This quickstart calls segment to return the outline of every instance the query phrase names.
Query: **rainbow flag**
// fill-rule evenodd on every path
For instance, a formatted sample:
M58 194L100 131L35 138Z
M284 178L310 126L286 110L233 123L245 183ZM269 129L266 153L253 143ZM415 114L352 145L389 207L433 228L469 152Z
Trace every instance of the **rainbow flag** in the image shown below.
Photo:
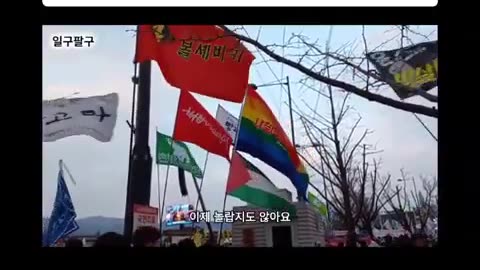
M271 110L255 89L249 86L247 95L240 121L240 125L236 150L245 152L261 160L277 170L289 178L297 190L298 196L308 202L306 192L308 185L309 178L305 168L297 153L295 148Z

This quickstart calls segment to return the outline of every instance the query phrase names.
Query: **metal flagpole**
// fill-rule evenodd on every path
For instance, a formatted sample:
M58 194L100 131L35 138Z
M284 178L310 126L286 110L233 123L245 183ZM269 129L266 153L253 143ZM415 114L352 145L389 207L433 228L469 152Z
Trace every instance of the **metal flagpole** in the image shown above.
M203 184L204 181L206 168L209 155L209 151L207 151L205 160L202 173L203 175L203 176L200 183L199 189L197 189L198 193L198 196L195 207L195 211L197 211L198 207L198 206L200 199L201 194L200 194ZM194 178L194 181L196 181L196 178Z
M169 171L171 160L173 154L172 152L169 156L169 160L167 166L166 174L164 191L163 196L163 200L161 208L161 213L160 220L162 220L164 212L165 203L167 188L168 181ZM174 124L175 126L178 118L179 111L179 108L180 98L177 104L177 110ZM160 222L160 233L162 236L163 238L163 222ZM173 148L173 144L175 139L173 137L173 133L170 146L170 150L171 149ZM175 131L175 127L174 125L174 129ZM185 90L180 90L183 91Z
M206 207L204 202L203 197L200 192L200 188L197 181L192 172L191 176L192 174L193 181L198 194L201 205L203 211L206 212ZM210 233L209 242L213 242L214 241L213 239L214 235L212 227L210 221L206 221L207 227Z
M290 87L289 78L290 77L286 76L286 81L288 94L289 106L290 121L291 131L291 137L293 146L295 147L296 144L295 139L294 124L292 106L292 101ZM297 193L297 197L299 201L303 201L303 197L298 194Z
M241 108L239 115L239 121L237 129L237 133L235 135L235 139L234 146L232 150L232 158L235 153L237 146L240 129L241 122L241 118L243 113L244 107L248 92L248 86L245 91L245 93ZM219 230L217 243L220 244L221 237L223 229L224 219L223 221L223 218L220 226L220 230ZM224 200L223 201L222 216L225 211L227 196L227 188L225 188ZM253 84L249 84L256 90L257 86ZM231 166L229 167L229 171L230 173Z
M161 230L160 227L162 222L162 218L160 210L161 204L161 198L160 177L160 172L159 168L158 159L156 159L157 175L157 185L158 193L157 191L158 199L158 205L159 223L159 230ZM156 136L157 138L158 131L158 127L156 127ZM156 154L157 155L158 155L157 151ZM157 142L158 144L158 141Z
M158 192L157 190L158 200L158 207L159 221L161 224L162 220L162 217L160 212L161 202L161 197L160 192L161 194L160 181L160 175L159 164L156 164L157 170L157 186Z
M169 157L169 161L167 165L165 183L163 196L162 205L158 207L161 207L161 210L159 218L161 222L160 221L160 226L159 231L160 229L160 234L162 235L163 224L162 219L163 218L165 202L167 189L168 180L170 165L172 154L170 154ZM172 140L171 147L173 144L173 138Z
M438 139L426 125L417 115L418 114L412 113L415 117L422 125L426 131L430 134L432 138L438 142Z
M69 176L70 179L75 186L76 184L76 182L73 177L71 173L66 165L66 164L63 160L61 164L62 166L62 168L64 168Z

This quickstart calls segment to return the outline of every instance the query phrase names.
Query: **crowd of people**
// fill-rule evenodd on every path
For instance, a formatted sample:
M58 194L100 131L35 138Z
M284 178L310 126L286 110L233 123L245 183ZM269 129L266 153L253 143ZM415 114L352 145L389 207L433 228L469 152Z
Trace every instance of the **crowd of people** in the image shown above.
M101 235L97 238L93 246L94 247L160 247L161 234L157 228L151 227L141 227L135 231L132 237L132 245L123 235L113 232L108 232ZM181 240L178 243L174 243L168 246L170 247L196 247L196 246L193 240L189 238ZM65 243L65 247L83 247L83 243L80 239L74 238L68 238ZM208 243L201 247L210 247L214 245Z
M113 232L108 232L101 235L97 238L93 247L160 247L161 235L158 229L151 227L141 227L134 232L132 239L132 245L123 235ZM436 247L437 243L436 240L430 239L426 236L421 234L414 234L411 236L405 234L398 237L393 237L389 235L374 240L369 243L359 240L357 244L358 247L430 247ZM175 243L170 244L169 247L189 247L193 248L196 247L195 242L191 238L187 238ZM65 243L65 247L83 247L83 243L80 239L70 238ZM207 243L200 247L212 247L216 246L214 243ZM344 242L339 242L335 247L345 247Z
M384 247L436 247L438 243L435 239L431 239L425 235L421 234L414 234L411 236L405 234L398 237L393 237L388 235L383 238L379 239L380 245Z

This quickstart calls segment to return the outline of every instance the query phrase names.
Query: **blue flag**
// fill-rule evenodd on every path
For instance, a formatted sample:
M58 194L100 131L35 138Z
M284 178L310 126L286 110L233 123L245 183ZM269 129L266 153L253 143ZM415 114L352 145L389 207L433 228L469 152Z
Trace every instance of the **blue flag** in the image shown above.
M53 209L49 222L47 232L43 243L47 246L52 246L60 239L64 237L77 230L79 227L75 220L76 214L68 189L64 179L62 170L60 169L58 176L58 180L57 191Z

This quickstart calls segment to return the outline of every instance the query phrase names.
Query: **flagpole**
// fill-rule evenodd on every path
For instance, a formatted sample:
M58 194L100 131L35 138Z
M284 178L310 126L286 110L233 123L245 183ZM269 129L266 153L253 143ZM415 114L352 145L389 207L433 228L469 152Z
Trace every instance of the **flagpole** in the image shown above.
M159 218L161 222L160 223L160 227L159 229L160 231L161 236L163 232L163 223L162 219L163 217L165 204L167 188L169 173L170 166L172 155L173 157L173 153L170 153L169 156L166 173L164 190L162 203L161 208L161 210ZM172 136L171 144L170 145L170 149L172 149L174 140Z
M157 190L158 200L158 206L159 224L159 228L160 230L160 225L162 221L162 217L160 212L161 202L161 195L160 180L160 173L158 161L156 158L156 163L157 171L156 169L157 175L157 186L158 192ZM158 133L158 128L156 125L156 138ZM155 154L158 155L158 153ZM158 145L158 140L157 143Z
M239 121L236 134L235 135L235 139L234 146L232 150L232 158L235 153L237 146L240 129L242 115L243 113L244 107L248 92L248 85L247 87L244 96L239 115ZM220 226L220 230L219 230L217 243L220 244L221 237L223 229L224 220L222 219L221 225ZM227 186L226 184L223 204L222 213L222 215L225 211L227 196ZM249 84L256 90L257 86L253 84ZM230 165L229 169L229 173L230 173L231 167Z
M63 167L67 173L68 174L70 179L75 186L76 184L76 182L73 177L70 171L66 165L66 164L62 159L61 167L62 165L62 169Z
M163 199L161 207L160 217L159 218L161 222L160 223L160 233L163 237L163 225L162 218L163 218L165 202L167 189L168 179L170 166L171 156L173 155L170 155L169 160L167 167L166 173L165 184L164 188ZM173 143L173 140L172 141Z
M206 156L202 172L203 174L203 176L201 180L199 189L197 190L198 192L198 196L195 207L195 211L197 211L199 202L200 200L201 192L205 176L205 173L207 165L209 155L209 151L207 151L206 154ZM197 179L195 178L194 178L195 180Z
M133 188L132 177L132 171L133 147L135 118L136 100L136 94L137 86L139 82L138 73L137 75L138 67L138 63L134 62L134 74L132 78L133 87L132 92L131 121L129 126L130 128L129 154L128 164L127 181L127 191L125 211L124 222L124 235L127 239L131 239L133 224L133 219L132 200L131 196ZM135 54L137 45L138 47L139 26L137 26L137 34L136 39Z
M163 200L161 208L161 213L160 220L162 220L164 212L165 203L167 187L169 172L171 160L173 153L170 153L169 156L167 167L165 182L164 192L163 196ZM181 94L181 89L180 92L179 100L177 104L177 108L176 113L175 120L174 124L175 125L178 119L179 111L179 106ZM174 126L174 133L173 131L172 138L170 146L170 149L172 149L173 145L175 139L173 135L175 134L175 126ZM163 222L160 222L160 232L162 239L163 237Z
M195 187L198 193L199 198L203 212L206 212L206 207L204 202L203 197L200 192L200 188L198 184L197 180L193 174L192 172L192 176ZM207 227L209 231L210 235L209 242L213 242L214 236L213 230L210 222L208 221L206 221ZM193 222L191 223L193 224ZM193 227L193 225L191 226Z
M124 224L124 235L127 240L131 242L133 230L133 204L150 205L151 186L152 160L149 146L150 108L151 69L151 62L150 60L139 63L138 88L136 103L134 145L131 154L131 160L129 169ZM138 49L138 45L141 27L137 25L137 34L136 49Z

